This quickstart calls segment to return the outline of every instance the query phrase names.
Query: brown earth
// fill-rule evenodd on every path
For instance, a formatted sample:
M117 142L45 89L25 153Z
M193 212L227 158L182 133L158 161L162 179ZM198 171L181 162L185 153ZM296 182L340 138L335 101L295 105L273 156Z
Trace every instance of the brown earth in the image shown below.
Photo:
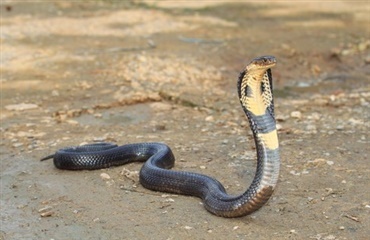
M368 239L370 232L369 156L370 80L369 1L294 2L229 2L113 1L35 1L1 1L1 14L1 220L0 239L326 239ZM252 58L266 54L276 56L279 64L273 69L276 108L282 159L281 173L277 189L268 204L250 216L232 219L216 217L205 210L197 198L149 191L140 186L137 175L142 163L94 171L64 171L56 169L51 163L38 160L62 147L97 141L115 142L119 144L149 141L162 141L171 146L177 158L175 169L207 174L220 180L231 193L241 193L251 181L255 166L255 154L251 134L237 98L236 85L238 74Z

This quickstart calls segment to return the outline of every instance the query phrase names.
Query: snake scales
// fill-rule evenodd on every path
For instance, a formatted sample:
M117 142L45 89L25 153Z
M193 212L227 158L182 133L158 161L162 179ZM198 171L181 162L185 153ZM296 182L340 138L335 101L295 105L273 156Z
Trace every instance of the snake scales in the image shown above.
M172 151L167 145L160 143L141 143L119 146L108 143L99 143L61 149L54 154L46 157L41 160L53 158L55 166L60 169L76 170L105 168L135 161L146 161L140 171L140 183L146 188L156 191L161 191L196 196L201 198L206 209L213 214L224 217L240 217L256 211L266 203L272 194L278 179L280 163L279 149L274 112L274 107L272 89L272 80L271 67L275 66L277 60L272 56L264 56L252 60L240 75L237 86L239 98L243 109L249 121L254 136L257 153L257 168L253 181L243 194L237 195L228 195L220 182L213 178L200 174L189 172L167 170L174 166L174 157Z

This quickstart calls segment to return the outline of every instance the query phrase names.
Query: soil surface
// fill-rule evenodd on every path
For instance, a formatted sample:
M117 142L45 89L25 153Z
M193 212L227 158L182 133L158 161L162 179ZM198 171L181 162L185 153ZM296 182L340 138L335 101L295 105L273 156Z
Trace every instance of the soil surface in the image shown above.
M370 74L369 1L289 2L273 1L269 2L153 1L37 1L1 1L1 146L1 218L0 239L284 239L367 239L370 235L370 172L369 167ZM198 198L151 191L143 188L138 181L139 163L93 171L65 171L56 169L51 161L40 162L39 159L63 147L103 141L121 144L150 141L165 142L172 148L177 159L175 169L202 173L217 178L233 194L243 192L250 183L255 171L255 152L253 139L237 97L236 84L239 73L251 59L263 55L275 55L279 63L273 70L276 109L281 149L281 172L277 188L269 202L257 212L242 218L227 219L214 216L206 211Z

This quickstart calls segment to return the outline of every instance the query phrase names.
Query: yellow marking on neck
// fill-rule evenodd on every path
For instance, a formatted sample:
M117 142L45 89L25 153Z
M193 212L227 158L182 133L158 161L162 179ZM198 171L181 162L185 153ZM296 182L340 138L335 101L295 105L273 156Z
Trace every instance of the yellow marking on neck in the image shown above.
M250 79L243 79L242 85L241 88L241 101L248 111L252 112L254 115L259 116L265 114L267 106L267 102L265 101L261 91L261 81L251 76L246 76ZM252 96L246 96L245 94L245 90L247 86L250 88ZM259 76L255 76L259 78L261 77Z
M262 82L264 85L265 90L264 91L262 94L263 99L265 106L270 106L272 103L273 99L272 95L272 91L269 79L268 74L269 73L265 72Z
M279 145L277 134L277 132L278 131L274 130L268 133L258 133L258 136L261 140L262 144L264 144L264 146L270 150L278 149Z

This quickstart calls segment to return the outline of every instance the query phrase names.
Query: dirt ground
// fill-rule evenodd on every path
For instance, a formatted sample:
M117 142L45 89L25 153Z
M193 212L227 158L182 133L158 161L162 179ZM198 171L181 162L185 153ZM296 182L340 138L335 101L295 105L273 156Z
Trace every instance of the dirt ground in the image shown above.
M0 239L285 239L370 239L370 172L369 168L370 70L369 1L291 2L273 1L269 2L185 1L36 1L1 1L1 129L1 218ZM56 169L50 161L40 163L39 159L63 147L100 141L115 142L119 144L150 141L166 142L173 150L177 159L175 169L202 173L219 179L232 194L240 193L249 185L255 170L255 152L251 134L237 98L236 85L238 74L251 59L262 55L275 55L278 61L273 73L282 165L278 186L271 200L257 212L244 218L227 219L214 216L206 211L198 198L150 191L141 187L137 176L141 163L94 171L64 171Z

